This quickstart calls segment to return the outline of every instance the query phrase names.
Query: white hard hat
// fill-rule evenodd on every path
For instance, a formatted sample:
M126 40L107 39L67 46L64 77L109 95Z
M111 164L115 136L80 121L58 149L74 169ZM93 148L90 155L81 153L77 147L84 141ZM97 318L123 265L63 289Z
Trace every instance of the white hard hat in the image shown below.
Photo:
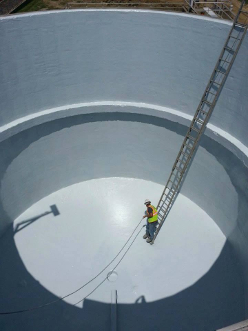
M145 205L149 203L150 205L151 201L148 199L146 199L144 203Z

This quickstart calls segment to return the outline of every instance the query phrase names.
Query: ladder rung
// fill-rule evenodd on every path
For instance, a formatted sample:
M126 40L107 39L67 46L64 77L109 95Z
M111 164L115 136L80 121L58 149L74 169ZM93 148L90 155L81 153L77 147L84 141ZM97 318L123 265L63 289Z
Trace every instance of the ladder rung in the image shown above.
M168 200L166 204L165 201L163 204L162 202L161 208L165 206L167 207L169 203L169 202Z
M177 188L180 182L179 180L177 183L173 182L173 186L176 188Z
M230 35L229 38L232 38L236 40L242 40L240 39Z
M174 193L176 190L176 188L172 187L170 187L170 190Z
M189 135L187 135L187 138L192 140L195 141L196 139L196 138Z
M231 62L232 61L227 61L222 58L220 58L219 61L222 62L230 64Z
M183 153L189 156L191 153L191 149L192 151L193 146L185 145L184 143L184 147L186 147L185 150L180 153ZM187 148L188 149L190 149L189 153L186 153Z
M176 166L175 169L177 169L181 174L183 170L183 169L180 168Z
M186 164L188 160L185 161L181 159L178 159L178 163L179 162L184 165L185 164Z
M203 101L204 103L210 106L212 106L212 103L208 102L210 101L204 100Z
M163 209L161 206L161 210L164 212L168 211L167 210L167 208Z
M174 196L174 192L170 192L166 195L170 198L168 198L170 202L172 199L173 194ZM172 194L170 197L169 194Z
M212 82L214 84L221 86L222 84L221 83L217 83L217 82L213 80L209 81Z
M205 121L199 118L198 118L194 120L196 121L194 122L200 123L202 125L204 122Z
M161 206L159 207L163 208L161 207L165 205L167 206L167 203L166 205L164 201L161 205L160 203Z
M180 157L183 155L180 155L179 158L177 159L177 164L179 161L180 163L185 164L187 162L187 160L180 159ZM181 153L180 153L181 154Z
M161 208L161 210L164 205L167 207L169 204L169 202L168 200L168 204L164 203L162 204Z
M172 184L178 186L174 183L175 182L170 180L167 182L171 182Z
M223 48L229 51L235 52L234 49L231 48L227 46L226 46Z
M172 192L171 193L172 189L172 188L167 186L167 187L169 191L167 194L167 197L168 195L170 199L169 193L170 195ZM176 167L175 166L175 168L176 168ZM173 190L174 192L174 189Z
M214 93L208 90L206 93L207 95L209 93L215 96L218 94L216 93Z
M165 187L169 190L166 194L168 198L168 195L170 199L169 193L170 195L171 193L171 188L167 186ZM175 168L176 168L176 167L175 166Z
M179 169L183 169L181 168L180 167L180 166L184 166L183 167L187 164L187 160L186 162L184 162L180 160L179 159L178 165L179 165Z
M175 175L174 179L174 183L175 181L178 182L174 185L178 185L180 182L181 178L177 176L177 173L173 173L174 177Z
M172 173L173 176L175 176L173 180L173 182L178 181L180 181L179 177L178 179L175 173ZM169 180L172 181L171 179ZM171 176L169 177L171 178Z
M182 151L181 154L188 156L189 156L191 155Z
M189 146L191 145L186 144L186 142L182 145L185 147L186 145L186 148L193 149L194 146ZM186 137L187 139L187 136ZM188 143L188 140L187 141Z
M201 131L199 129L195 127L191 127L191 130L193 130L198 133Z
M193 146L191 146L184 144L183 146L185 147L186 145L186 148L191 149L193 149Z
M209 113L203 110L199 111L205 115L207 115Z
M171 173L171 177L172 175L176 177L175 178L174 181L175 179L178 180L176 174L175 173ZM181 153L183 153L182 151Z
M215 72L222 73L220 74L226 75L226 73L219 70L215 69Z

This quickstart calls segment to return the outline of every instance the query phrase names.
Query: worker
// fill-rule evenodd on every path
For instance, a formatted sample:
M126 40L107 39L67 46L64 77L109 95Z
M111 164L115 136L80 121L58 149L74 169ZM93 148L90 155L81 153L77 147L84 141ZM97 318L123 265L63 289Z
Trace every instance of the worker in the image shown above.
M151 243L153 240L156 229L158 222L158 217L156 208L152 205L150 200L146 199L144 204L146 205L147 209L143 218L146 218L147 216L146 233L143 237L146 241L147 243Z

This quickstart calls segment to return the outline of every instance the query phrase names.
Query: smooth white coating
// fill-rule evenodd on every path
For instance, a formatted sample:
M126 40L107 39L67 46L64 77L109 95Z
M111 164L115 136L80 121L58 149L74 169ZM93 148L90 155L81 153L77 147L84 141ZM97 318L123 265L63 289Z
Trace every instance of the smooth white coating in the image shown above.
M27 269L37 281L56 296L60 297L78 288L100 272L114 257L126 242L144 214L145 207L143 203L146 197L156 202L164 186L142 180L121 178L104 178L88 181L68 187L52 194L41 200L16 219L14 223L14 228L23 221L30 219L45 212L51 204L56 204L61 214L55 217L51 214L39 219L15 235L15 242L20 255ZM111 290L116 289L118 293L118 303L134 303L142 294L145 298L146 302L150 302L172 296L191 286L207 273L219 257L225 243L225 237L210 217L194 203L180 194L175 204L156 243L152 246L143 240L144 229L116 270L117 274L110 276L111 283L107 281L87 299L109 303ZM93 282L77 293L65 299L70 304L75 303L84 297L102 281L119 261L125 251L108 267L106 271ZM47 272L51 267L57 271L51 274ZM144 220L134 235L147 222ZM155 281L163 278L163 282Z

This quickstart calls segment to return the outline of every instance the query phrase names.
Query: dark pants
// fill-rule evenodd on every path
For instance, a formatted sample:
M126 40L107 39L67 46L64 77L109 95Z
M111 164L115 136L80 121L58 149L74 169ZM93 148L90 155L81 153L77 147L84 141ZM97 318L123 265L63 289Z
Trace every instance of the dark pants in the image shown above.
M150 240L153 240L155 231L156 231L156 229L158 222L156 221L151 223L147 222L146 227L146 235L152 239Z

